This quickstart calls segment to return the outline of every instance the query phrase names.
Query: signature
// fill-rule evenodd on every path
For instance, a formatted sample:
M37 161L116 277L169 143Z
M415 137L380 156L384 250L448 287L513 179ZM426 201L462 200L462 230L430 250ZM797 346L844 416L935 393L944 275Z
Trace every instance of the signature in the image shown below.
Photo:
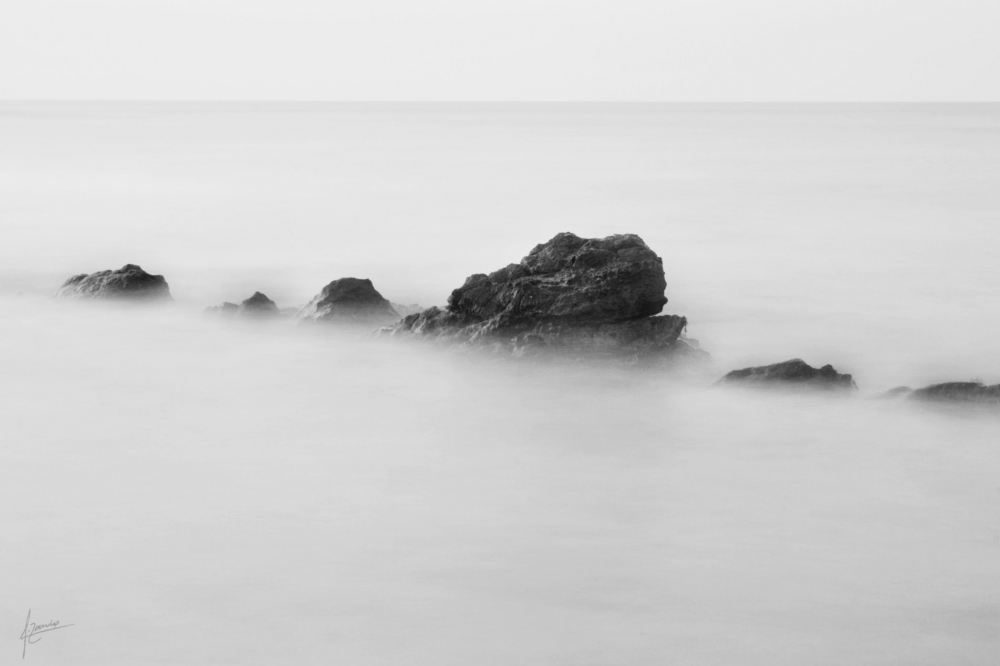
M26 653L27 645L37 643L41 638L39 634L69 627L75 625L71 624L62 624L57 620L52 620L43 624L39 624L31 622L31 612L29 608L25 627L20 637L23 643L22 658L24 660Z

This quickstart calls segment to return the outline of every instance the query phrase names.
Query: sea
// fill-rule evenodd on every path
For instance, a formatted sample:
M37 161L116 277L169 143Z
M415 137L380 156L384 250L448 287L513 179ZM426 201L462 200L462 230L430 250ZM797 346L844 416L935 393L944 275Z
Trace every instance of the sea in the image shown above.
M1000 414L996 410L922 406L879 398L887 389L949 381L1000 383L1000 105L791 105L0 102L0 662L49 664L656 665L987 665L1000 660ZM295 323L226 321L203 315L204 308L263 292L283 308L302 306L333 279L366 277L392 303L441 306L467 276L505 267L564 230L587 238L636 233L664 260L669 313L687 317L687 334L712 356L698 372L498 358ZM164 308L125 308L52 299L65 278L132 263L166 278L175 302ZM795 358L852 374L859 391L850 397L727 390L712 386L728 370ZM57 629L24 639L31 623L60 622Z

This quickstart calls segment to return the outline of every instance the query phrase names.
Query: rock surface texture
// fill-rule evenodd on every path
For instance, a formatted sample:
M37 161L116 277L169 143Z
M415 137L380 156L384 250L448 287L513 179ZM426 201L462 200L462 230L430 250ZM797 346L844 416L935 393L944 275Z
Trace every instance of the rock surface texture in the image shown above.
M519 355L547 352L567 352L573 355L626 357L632 359L673 356L679 353L706 356L684 342L681 335L688 321L679 315L658 316L667 300L664 296L666 283L661 259L635 234L617 235L601 239L582 239L571 233L560 233L548 242L535 247L522 261L491 273L472 275L462 286L452 292L445 310L435 307L408 316L394 326L378 333L387 336L413 336L471 346L485 346Z
M661 259L636 235L629 234L612 236L602 239L582 239L571 233L560 233L547 243L538 245L518 264L512 264L489 275L477 274L468 278L463 286L453 291L448 300L449 310L474 316L484 320L496 318L508 323L546 318L593 323L627 321L659 314L667 301L664 295L666 283Z
M768 387L800 388L853 391L858 389L851 375L838 373L830 364L818 369L814 368L799 358L766 366L747 368L730 372L718 381L719 385L738 385Z
M309 322L323 322L362 325L374 327L382 326L398 321L400 316L386 299L376 290L370 279L342 278L330 283L295 315L301 320Z
M136 265L128 264L117 270L108 270L89 274L82 274L71 277L64 283L56 294L57 297L83 299L109 299L147 301L157 301L172 300L167 282L162 275L151 275Z

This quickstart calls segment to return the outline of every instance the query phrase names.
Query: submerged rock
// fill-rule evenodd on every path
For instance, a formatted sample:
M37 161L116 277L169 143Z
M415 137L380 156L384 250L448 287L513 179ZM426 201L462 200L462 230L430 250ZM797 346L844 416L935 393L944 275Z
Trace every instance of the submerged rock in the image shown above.
M167 282L162 275L152 275L146 272L137 265L128 264L117 270L107 270L90 274L82 274L71 277L62 285L56 294L59 298L94 299L106 299L156 301L172 300Z
M400 316L386 299L376 290L369 279L344 278L333 281L324 287L320 293L295 315L303 321L352 324L376 327L399 321Z
M883 393L875 397L885 399L902 399L907 397L914 391L910 387L904 386L899 386L888 390Z
M256 292L250 297L238 305L226 301L220 306L205 307L204 314L209 315L227 317L234 317L258 319L265 319L279 317L281 313L276 304L261 292Z
M206 307L203 314L210 315L216 315L226 317L235 317L239 310L239 306L229 302L224 302L223 305Z
M242 317L259 318L272 318L280 316L280 312L276 304L261 292L255 292L254 295L242 302L238 309L238 316Z
M965 403L1000 405L1000 384L989 386L977 381L968 382L951 382L936 384L912 391L907 399L928 402Z
M830 390L844 390L855 391L857 387L850 374L839 374L830 364L816 369L799 358L766 366L754 367L731 371L716 383L722 385L741 385L765 387L803 388Z
M382 329L378 335L393 337L413 336L520 355L539 353L622 357L633 360L683 355L698 357L708 356L680 338L688 320L678 315L658 316L667 300L664 295L666 284L661 260L639 237L631 234L611 236L603 239L582 239L570 233L560 233L547 243L536 246L519 264L512 264L493 273L473 275L449 296L447 309L434 307L408 316L393 326Z

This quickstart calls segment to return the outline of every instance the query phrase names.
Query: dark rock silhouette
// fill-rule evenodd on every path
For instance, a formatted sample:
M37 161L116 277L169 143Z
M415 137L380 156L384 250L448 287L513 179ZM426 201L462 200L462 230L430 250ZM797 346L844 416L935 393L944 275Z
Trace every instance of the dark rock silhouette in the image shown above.
M830 364L818 369L814 368L799 358L766 366L747 368L733 371L724 376L717 384L722 385L740 385L766 387L803 388L833 390L856 390L857 386L850 375L838 373Z
M636 235L629 234L612 236L602 239L582 239L571 233L560 233L548 242L537 246L518 264L512 264L489 275L477 274L468 278L463 286L453 291L448 301L450 311L472 315L483 320L497 318L506 324L548 318L594 323L623 321L647 317L660 313L667 300L664 296L666 283L661 259Z
M336 323L362 325L377 327L398 321L400 316L386 299L376 290L369 279L344 278L333 281L324 287L320 293L298 312L296 316L303 321Z
M936 384L912 391L908 396L908 400L931 402L958 403L968 403L1000 405L1000 384L989 386L977 381L968 382L951 382Z
M280 316L280 312L276 304L261 292L255 292L254 295L242 302L238 309L238 316L242 317L259 318L274 318Z
M656 316L668 300L663 296L666 284L661 260L637 235L618 235L600 239L582 239L570 233L560 233L547 243L536 246L522 261L488 275L479 273L468 278L463 286L453 291L444 310L434 307L410 316L378 333L382 336L412 336L522 355L538 353L623 357L634 360L683 355L707 357L681 338L687 319L677 315Z
M143 301L157 301L172 300L167 282L162 275L152 275L146 272L137 265L128 264L117 270L107 270L90 274L82 274L71 277L61 286L56 296L62 298L89 299L109 299Z

